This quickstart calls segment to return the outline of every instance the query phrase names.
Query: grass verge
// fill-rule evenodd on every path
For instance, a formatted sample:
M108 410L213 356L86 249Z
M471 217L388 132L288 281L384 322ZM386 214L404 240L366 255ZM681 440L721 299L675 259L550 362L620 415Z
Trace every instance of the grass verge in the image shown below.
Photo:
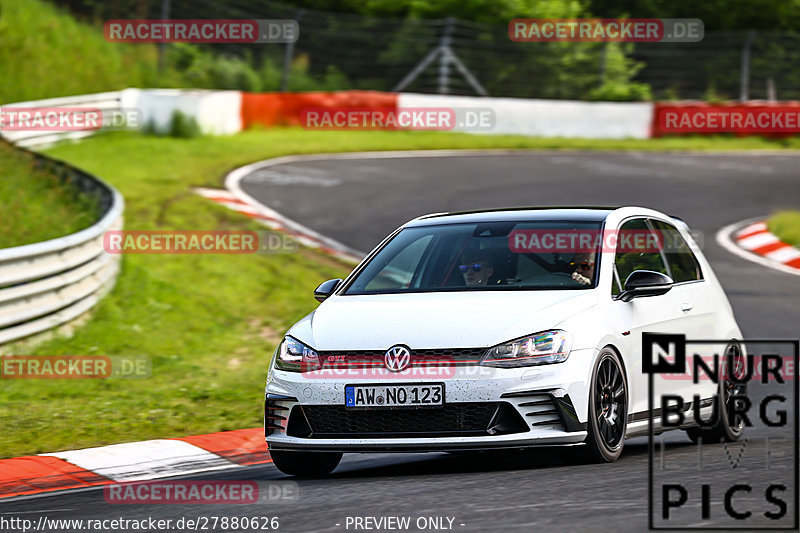
M322 280L345 275L348 267L317 252L305 249L290 255L129 255L124 258L122 272L115 290L99 304L91 321L68 339L56 339L36 348L35 354L147 355L152 362L152 376L148 379L114 380L5 380L0 389L0 457L259 426L261 422L263 386L267 361L286 327L316 307L310 291ZM139 230L220 230L257 228L252 221L191 193L191 186L220 186L222 176L233 168L254 161L288 154L350 151L467 148L535 148L673 150L701 149L730 150L799 147L796 140L770 141L758 138L659 139L650 141L612 141L545 139L424 132L315 132L296 129L251 130L235 136L186 139L157 138L127 133L103 134L80 143L56 147L50 152L108 180L126 197L125 228Z
M770 217L767 223L769 231L778 237L783 242L800 248L800 211L795 211L785 210L776 213Z
M0 224L0 249L43 241L66 235L88 227L96 221L98 214L97 202L83 197L69 185L61 183L58 177L47 171L34 168L34 159L30 154L16 150L5 142L0 142L0 168L2 172L0 179L0 211L5 221L13 221L13 224Z
M107 42L99 28L77 21L67 12L44 0L0 0L0 62L4 72L15 74L0 76L0 102L4 103L120 89L125 87L152 86L157 82L156 63L156 49L154 45L125 45Z
M0 0L0 61L4 75L0 76L0 104L123 89L129 87L181 87L217 89L237 89L251 91L276 91L281 83L282 65L267 57L257 63L250 58L215 52L187 43L173 43L166 47L163 68L158 69L158 45L141 43L129 44L108 42L104 37L101 20L86 21L77 19L66 9L52 4L68 3L42 0ZM289 90L297 91L342 89L350 85L341 73L333 69L321 77L311 76L308 71L308 61L299 58L290 67ZM148 1L137 0L128 2L131 13L140 12Z

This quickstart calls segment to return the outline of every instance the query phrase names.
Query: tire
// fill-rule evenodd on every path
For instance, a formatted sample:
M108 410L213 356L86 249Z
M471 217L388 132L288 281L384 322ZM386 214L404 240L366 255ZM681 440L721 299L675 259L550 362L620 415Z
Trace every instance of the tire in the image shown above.
M615 462L621 454L624 444L627 425L628 405L628 393L627 380L619 356L611 348L603 348L593 369L589 391L587 431L586 444L589 458L596 462Z
M729 378L727 370L728 358L734 358L733 368L735 373L743 371L746 360L738 343L734 343L727 346L722 362L722 373L724 377L720 381L716 399L717 403L717 416L716 423L711 427L706 428L698 426L691 427L685 430L690 439L695 443L701 441L707 443L734 442L740 438L744 430L744 421L740 419L734 423L730 420L729 411L729 403L736 400L731 399L731 395L747 396L747 383L738 384Z
M321 477L329 474L338 466L343 454L340 452L329 452L275 451L272 450L269 452L274 464L279 470L285 474L300 477Z

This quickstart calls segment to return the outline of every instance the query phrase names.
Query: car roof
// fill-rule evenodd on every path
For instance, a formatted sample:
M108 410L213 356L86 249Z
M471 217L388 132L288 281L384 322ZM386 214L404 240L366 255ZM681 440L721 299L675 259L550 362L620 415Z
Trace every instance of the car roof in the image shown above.
M619 207L600 207L592 206L570 207L553 207L523 207L430 214L419 217L407 223L405 227L413 227L444 224L487 222L522 221L553 221L562 220L590 222L603 222L611 212L616 211Z

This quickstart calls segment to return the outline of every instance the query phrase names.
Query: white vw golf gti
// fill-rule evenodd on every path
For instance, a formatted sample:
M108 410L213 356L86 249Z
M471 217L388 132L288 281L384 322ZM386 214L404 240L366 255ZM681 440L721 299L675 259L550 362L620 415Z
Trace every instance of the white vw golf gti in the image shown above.
M682 334L691 339L731 339L722 357L741 357L736 340L742 338L729 303L710 266L682 221L647 208L615 208L524 208L422 216L407 223L388 236L344 280L326 280L314 292L321 305L287 331L272 360L266 384L265 434L274 463L285 474L326 475L338 465L343 452L440 451L580 443L596 461L614 461L619 457L626 438L648 433L648 376L642 372L642 332ZM733 382L703 383L657 376L654 385L657 394L677 393L688 399L699 392L704 413L717 400L725 403L735 391ZM683 427L694 440L736 440L744 428L723 410L712 427L699 428L688 415ZM654 425L660 430L658 413L654 411Z

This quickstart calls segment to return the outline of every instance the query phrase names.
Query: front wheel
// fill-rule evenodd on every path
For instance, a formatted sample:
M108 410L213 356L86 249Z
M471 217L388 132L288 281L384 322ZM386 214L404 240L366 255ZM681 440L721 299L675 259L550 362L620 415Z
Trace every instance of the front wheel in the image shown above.
M592 374L589 395L588 410L587 437L586 442L590 457L597 462L615 462L621 454L624 444L627 424L628 404L627 382L619 356L611 348L606 348L601 351Z
M300 477L319 477L324 476L332 472L338 465L343 455L341 452L313 452L291 451L276 451L270 450L269 452L274 464L279 470L285 474Z

